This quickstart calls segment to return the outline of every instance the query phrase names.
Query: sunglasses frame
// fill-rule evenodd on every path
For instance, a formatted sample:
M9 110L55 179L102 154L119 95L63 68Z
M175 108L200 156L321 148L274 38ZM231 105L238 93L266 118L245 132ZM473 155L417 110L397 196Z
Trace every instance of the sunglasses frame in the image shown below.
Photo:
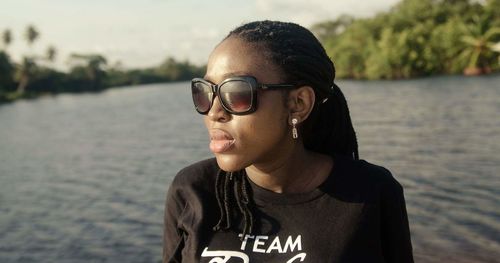
M191 84L191 88L193 92L194 83L203 83L211 87L212 92L212 96L208 110L204 111L200 111L197 106L194 100L194 95L192 95L194 105L197 112L203 115L207 115L213 105L215 97L218 97L221 105L225 111L231 114L236 115L246 115L255 112L257 109L257 89L266 90L272 90L284 88L293 88L297 86L293 84L264 84L258 83L255 77L251 76L234 76L236 77L231 77L224 80L219 84L215 84L209 81L202 78L196 78L192 79ZM223 101L220 95L220 87L226 83L231 81L242 81L250 84L251 92L251 99L249 109L245 111L241 112L236 112L230 109Z

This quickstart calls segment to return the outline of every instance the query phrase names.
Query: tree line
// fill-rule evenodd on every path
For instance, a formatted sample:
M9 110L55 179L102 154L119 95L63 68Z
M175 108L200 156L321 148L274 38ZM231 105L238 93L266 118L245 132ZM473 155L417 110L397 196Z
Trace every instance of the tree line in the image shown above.
M312 26L312 30L318 37L333 60L335 65L337 77L342 78L367 79L391 79L410 78L440 74L456 74L463 73L467 75L484 74L499 70L500 34L500 0L471 1L465 0L403 0L386 12L380 13L371 18L355 19L349 16L342 16L335 20L322 22Z
M326 21L313 25L311 29L323 44L327 52L334 62L337 78L368 79L391 79L410 78L440 74L460 74L473 75L489 73L500 70L500 0L402 0L388 11L380 13L372 17L359 19L344 15L334 20ZM106 57L99 54L88 54L72 53L69 58L71 66L68 72L62 72L51 67L57 55L57 48L48 45L45 54L32 54L24 55L20 62L14 62L7 52L14 39L9 28L2 31L2 44L3 48L0 52L0 102L10 101L22 97L32 97L48 93L100 91L108 87L174 81L188 80L196 76L203 76L206 66L197 66L186 61L180 62L169 56L159 66L141 69L122 69L119 62L110 66ZM24 32L24 38L31 49L41 34L33 25L29 25Z
M178 61L171 57L167 57L159 66L140 69L123 69L120 62L109 65L108 61L103 55L74 53L70 54L68 60L70 64L69 72L64 72L54 69L53 64L57 55L57 49L52 45L47 48L45 54L27 54L18 62L13 62L7 51L13 40L12 30L6 29L2 31L2 50L0 50L0 102L6 102L21 98L35 97L44 94L53 94L67 92L95 92L103 90L109 87L188 80L196 76L202 76L205 72L205 66L197 66L185 61ZM40 32L32 25L28 25L25 30L23 36L31 51L34 44L40 37Z

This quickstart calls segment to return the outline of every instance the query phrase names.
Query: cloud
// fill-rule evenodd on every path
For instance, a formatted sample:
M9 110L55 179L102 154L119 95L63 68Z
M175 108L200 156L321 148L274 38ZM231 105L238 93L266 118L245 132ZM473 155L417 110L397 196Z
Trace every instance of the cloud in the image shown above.
M290 20L305 26L310 26L313 24L324 20L333 19L343 14L348 14L357 17L364 17L371 16L379 12L388 10L392 6L400 0L366 0L361 2L343 1L319 0L311 0L307 1L297 0L255 0L255 7L259 16L269 17L270 16L277 17L284 20Z

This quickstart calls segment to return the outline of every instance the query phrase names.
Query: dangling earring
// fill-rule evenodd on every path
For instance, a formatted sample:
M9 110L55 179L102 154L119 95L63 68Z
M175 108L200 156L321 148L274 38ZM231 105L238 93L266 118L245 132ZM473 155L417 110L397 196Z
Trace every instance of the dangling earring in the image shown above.
M293 124L292 131L292 136L295 140L296 139L298 138L298 134L297 130L296 125L298 122L299 121L295 118L293 118L292 121L292 126Z

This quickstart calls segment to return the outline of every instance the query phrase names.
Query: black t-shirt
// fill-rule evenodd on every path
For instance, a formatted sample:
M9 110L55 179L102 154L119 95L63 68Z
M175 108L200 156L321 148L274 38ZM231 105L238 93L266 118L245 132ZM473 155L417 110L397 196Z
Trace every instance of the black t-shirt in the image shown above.
M163 262L312 262L387 262L402 263L413 262L412 248L403 188L385 168L360 160L353 160L341 155L335 155L333 168L329 177L316 189L308 193L292 194L279 194L260 187L250 181L255 206L254 213L259 226L241 240L241 233L238 227L223 231L214 232L213 228L217 223L220 216L215 193L215 179L219 169L215 158L205 160L186 167L177 174L168 191L165 208Z

